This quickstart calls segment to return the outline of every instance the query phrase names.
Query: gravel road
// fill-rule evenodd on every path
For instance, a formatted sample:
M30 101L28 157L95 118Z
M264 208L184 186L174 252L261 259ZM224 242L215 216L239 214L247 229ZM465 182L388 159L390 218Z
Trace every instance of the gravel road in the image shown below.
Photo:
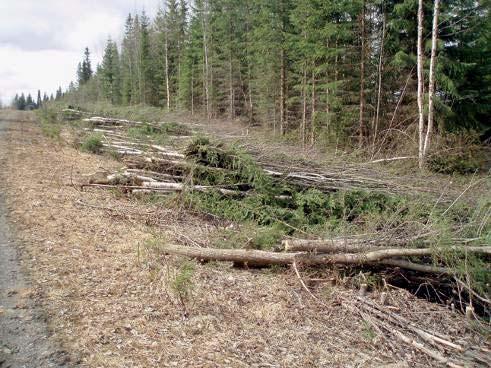
M36 300L32 297L33 293L31 285L27 276L23 271L23 267L14 235L13 230L9 225L7 218L7 209L5 201L5 189L1 186L4 181L1 177L6 158L0 156L0 368L22 368L69 367L66 353L57 348L55 344L49 339L49 332L41 306L36 305ZM0 112L0 144L8 144L5 134L9 128L18 128L21 122L15 121L15 113Z

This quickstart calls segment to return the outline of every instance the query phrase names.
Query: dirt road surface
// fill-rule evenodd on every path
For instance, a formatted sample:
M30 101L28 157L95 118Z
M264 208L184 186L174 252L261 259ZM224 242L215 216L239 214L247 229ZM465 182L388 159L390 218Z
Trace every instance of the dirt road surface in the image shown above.
M55 344L50 341L48 328L42 310L37 304L28 278L23 269L22 262L12 229L7 219L7 213L8 209L5 200L5 191L0 181L0 364L0 368L35 367L67 367L64 362L64 353L56 348ZM0 144L8 144L5 140L5 132L9 129L18 129L21 123L13 120L6 113L0 112ZM5 158L0 157L0 167Z

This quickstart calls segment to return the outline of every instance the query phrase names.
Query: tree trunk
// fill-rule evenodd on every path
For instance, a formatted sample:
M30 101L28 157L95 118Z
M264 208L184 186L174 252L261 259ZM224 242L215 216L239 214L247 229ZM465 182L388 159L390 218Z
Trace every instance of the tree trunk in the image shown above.
M302 88L302 120L301 133L302 147L305 148L306 142L306 115L307 111L306 92L306 79L307 77L306 64L304 61L303 65L303 69Z
M280 78L280 136L284 135L285 131L286 121L286 102L285 104L286 96L286 72L285 57L285 53L282 45L280 59L281 57Z
M286 106L286 71L285 38L284 34L286 30L285 19L284 20L286 10L285 7L284 0L280 0L280 8L281 26L280 65L280 135L283 136L286 130L287 121Z
M311 127L310 144L313 146L315 142L315 118L316 110L315 79L315 65L313 65L312 78L312 85L311 106Z
M329 71L326 71L326 119L326 131L329 136L330 122L330 98L329 93L330 95L329 84ZM329 49L329 41L327 41L326 46L327 49Z
M364 89L365 87L365 0L363 0L362 3L361 26L361 45L360 68L360 95L359 118L359 142L360 148L363 144L364 136L364 119L365 97Z
M234 98L233 79L233 73L232 58L232 54L230 50L229 57L229 107L229 118L232 119L234 118Z
M419 0L418 5L417 47L417 72L418 80L417 97L419 120L418 128L419 134L419 145L418 150L419 164L420 170L423 166L424 159L423 150L424 123L423 96L424 75L423 72L423 4L423 0Z
M165 69L166 89L166 102L167 110L170 111L170 93L169 72L168 51L168 36L166 31L165 40Z
M439 7L439 0L435 0L434 3L433 24L432 29L432 43L430 64L429 81L429 87L428 91L429 95L428 120L426 134L423 151L423 160L426 156L427 152L429 148L431 136L433 128L434 114L435 81L436 54L437 50L438 23Z
M191 67L191 115L194 115L194 63Z
M205 1L202 18L203 40L204 64L203 79L204 83L205 97L206 113L208 121L211 117L210 100L209 91L209 65L208 54L207 35L207 31L206 22L205 18L207 17L207 2Z
M377 102L375 120L374 124L373 139L373 152L375 152L375 148L378 132L380 113L382 83L383 61L383 57L385 37L386 17L384 8L382 10L383 14L382 15L382 32L380 42L380 47L378 67L378 81Z
M258 250L232 249L199 248L175 245L164 245L159 248L165 254L181 255L202 260L227 261L242 263L246 263L250 265L282 265L293 264L294 262L309 265L337 264L352 265L383 264L386 260L398 262L391 258L424 256L433 254L436 250L432 248L410 249L391 249L352 254L348 253L344 254L331 254L287 253L271 252ZM450 247L449 250L464 252L491 254L491 246L487 247ZM396 266L403 267L403 261Z

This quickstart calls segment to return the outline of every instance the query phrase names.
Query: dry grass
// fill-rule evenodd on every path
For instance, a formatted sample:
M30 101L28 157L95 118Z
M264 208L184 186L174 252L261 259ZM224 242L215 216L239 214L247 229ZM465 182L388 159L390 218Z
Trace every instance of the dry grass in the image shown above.
M108 158L82 153L61 143L55 143L42 136L38 127L27 123L21 132L17 126L8 133L8 143L0 145L1 180L7 193L12 220L24 245L25 263L46 308L52 332L84 367L268 367L430 367L433 363L428 358L403 346L395 350L384 340L371 333L360 315L342 307L342 300L351 299L356 292L325 283L311 289L319 300L314 300L303 288L293 271L287 269L271 270L238 270L223 264L196 264L191 295L186 302L187 318L170 285L181 260L160 256L150 241L156 236L173 240L176 233L192 238L214 225L196 217L176 213L154 204L145 204L105 192L93 191L81 192L71 185L85 181L84 176L103 168L113 170L121 164ZM459 335L463 341L474 342L479 340L460 315L450 313L446 308L419 300L402 290L389 289L389 303L419 325L455 336ZM324 276L334 271L325 269Z

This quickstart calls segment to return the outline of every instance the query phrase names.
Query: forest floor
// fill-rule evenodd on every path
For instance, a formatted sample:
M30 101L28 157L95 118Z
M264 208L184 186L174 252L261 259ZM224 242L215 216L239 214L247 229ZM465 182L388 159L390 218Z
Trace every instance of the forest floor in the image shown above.
M195 264L186 298L180 298L176 290L184 260L160 255L155 250L155 239L164 242L179 238L193 242L211 226L208 221L192 213L164 207L158 203L133 199L114 192L78 189L89 176L102 168L109 171L121 168L121 163L109 157L84 153L74 147L69 132L62 132L60 140L44 137L38 124L27 121L20 130L13 123L0 139L1 174L11 223L15 225L16 236L34 293L40 296L52 339L70 354L71 360L88 367L438 367L427 355L403 345L395 348L376 333L356 311L345 307L344 301L356 299L358 291L340 284L323 283L312 286L309 294L305 289L292 268L238 269L222 263ZM453 313L446 307L417 298L407 291L394 287L387 287L389 307L419 326L477 345L484 343L474 331L474 326L459 313ZM324 279L340 278L335 269L326 268L319 271L300 270L306 275ZM237 134L222 125L207 130L216 134L233 136ZM261 141L257 147L277 156L279 148L268 149ZM368 297L378 301L381 291L372 291ZM286 156L290 149L283 145Z

